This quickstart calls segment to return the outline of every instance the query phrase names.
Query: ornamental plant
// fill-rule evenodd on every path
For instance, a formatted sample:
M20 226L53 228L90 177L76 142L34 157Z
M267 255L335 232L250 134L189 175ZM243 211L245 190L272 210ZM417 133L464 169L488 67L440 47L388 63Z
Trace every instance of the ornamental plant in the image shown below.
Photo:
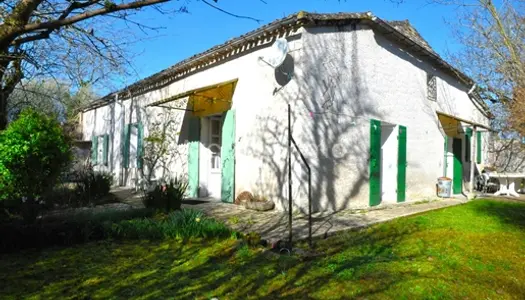
M55 185L59 176L71 162L72 156L70 139L56 119L44 115L38 112L29 109L22 112L19 118L10 124L6 130L0 132L0 200L4 206L17 210L26 220L34 221L38 214L42 195Z

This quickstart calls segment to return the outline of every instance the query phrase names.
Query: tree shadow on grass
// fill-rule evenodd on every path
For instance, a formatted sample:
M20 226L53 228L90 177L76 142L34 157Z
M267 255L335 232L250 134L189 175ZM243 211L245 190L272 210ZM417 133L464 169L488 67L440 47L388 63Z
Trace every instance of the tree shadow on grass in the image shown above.
M318 242L316 251L322 255L312 258L278 255L258 249L252 249L241 245L239 240L198 240L154 242L143 241L122 243L102 242L75 247L51 250L41 253L29 252L3 257L0 261L0 294L20 298L26 298L37 295L45 299L76 297L80 298L171 299L208 299L215 296L221 299L293 299L316 298L359 298L376 297L445 295L459 283L460 287L455 292L465 287L478 287L480 296L497 296L492 288L496 284L514 291L525 291L523 287L504 274L495 271L497 282L490 276L475 275L474 271L466 275L460 276L462 266L453 270L447 269L446 261L451 253L457 255L456 250L452 249L441 258L437 256L429 260L430 246L445 251L430 238L431 234L425 225L406 219L376 226L357 232L349 232ZM408 288L417 285L422 286L421 291Z
M303 298L323 288L334 276L348 268L359 268L375 260L401 239L404 232L399 232L397 236L377 236L370 249L333 264L328 258L323 258L319 261L304 261L296 257L281 256L239 246L238 241L189 241L185 243L167 242L160 243L144 242L113 244L109 242L92 243L84 246L50 250L42 253L20 253L18 258L10 257L18 263L4 265L0 276L6 284L8 277L11 283L18 283L10 288L4 287L0 289L4 295L11 295L24 298L34 294L49 298L60 298L73 294L80 297L101 298L124 297L128 298L141 297L146 299L167 298L173 297L179 299L208 298L215 295L221 298L235 299L256 298ZM348 245L343 238L330 245L330 253L344 250ZM393 256L388 258L381 258L383 262L399 259ZM323 266L326 263L335 265L330 267ZM356 239L357 243L365 239Z
M519 227L521 229L525 229L525 203L509 201L501 200L503 201L495 200L480 200L472 203L473 208L478 212L491 216L497 217L501 222L511 225Z

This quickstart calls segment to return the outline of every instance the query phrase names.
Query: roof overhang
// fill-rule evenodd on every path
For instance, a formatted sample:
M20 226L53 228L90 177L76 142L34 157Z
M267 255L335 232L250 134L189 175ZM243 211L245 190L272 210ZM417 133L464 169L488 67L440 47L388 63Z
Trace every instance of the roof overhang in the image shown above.
M106 105L118 99L123 100L162 87L183 77L198 71L205 67L222 62L226 59L230 59L232 55L237 55L256 46L271 42L274 37L296 30L301 27L325 24L345 24L355 22L365 22L381 32L404 44L410 51L428 58L437 66L465 84L469 85L473 83L472 79L446 62L436 54L428 50L386 22L370 13L340 13L326 14L308 13L303 11L272 22L259 28L182 61L160 72L132 84L117 92L109 94L89 105L84 111Z
M170 103L178 100L187 98L186 108L181 110L191 111L194 116L199 117L208 116L224 112L230 109L232 105L232 100L238 80L237 79L227 81L203 87L187 91L147 105L147 107L159 107L171 109L181 109L179 104L177 107L171 107L164 105Z
M470 127L470 126L478 128L483 128L489 130L487 131L492 131L490 127L486 125L479 123L471 121L445 113L437 112L438 119L444 131L447 136L455 137L459 137L462 133L463 127Z

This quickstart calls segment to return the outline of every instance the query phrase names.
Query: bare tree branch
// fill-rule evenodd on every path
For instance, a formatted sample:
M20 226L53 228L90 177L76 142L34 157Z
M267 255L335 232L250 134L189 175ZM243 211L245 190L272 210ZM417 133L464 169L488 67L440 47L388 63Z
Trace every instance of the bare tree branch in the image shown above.
M109 5L103 8L85 12L74 16L69 18L53 20L48 22L40 23L31 23L24 26L22 32L28 32L33 31L39 29L55 29L64 26L69 25L91 18L101 15L108 14L108 13L126 10L142 8L143 7L166 2L170 0L142 0L138 1L116 5Z
M227 11L205 0L201 0L202 2L211 7L219 11L231 16L238 18L252 20L258 23L262 22L262 20L247 16L238 15Z

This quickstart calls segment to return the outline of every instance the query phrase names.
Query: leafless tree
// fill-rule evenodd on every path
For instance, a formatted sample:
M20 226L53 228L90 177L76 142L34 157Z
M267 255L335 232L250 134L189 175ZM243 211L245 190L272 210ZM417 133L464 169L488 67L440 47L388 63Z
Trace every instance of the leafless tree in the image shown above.
M123 71L129 58L126 46L133 41L125 29L131 25L143 30L157 29L134 21L132 17L138 11L147 7L151 7L160 13L169 14L188 11L187 7L191 1L151 0L124 0L116 2L109 0L0 0L0 131L6 127L8 119L7 113L9 97L18 86L23 78L51 77L60 80L67 79L78 86L95 83L116 72ZM199 2L238 18L243 18L260 21L251 17L241 16L224 10L217 6L218 0L196 0L192 2ZM170 1L174 3L168 7L165 3Z
M60 122L72 121L76 121L75 118L81 109L91 101L98 97L93 91L92 87L88 85L78 88L72 89L72 85L66 82L59 82L49 79L44 80L24 81L20 83L10 96L8 104L8 119L11 121L16 118L21 111L27 108L31 108L49 115L55 115Z
M499 130L506 131L512 131L525 137L525 4L525 0L502 0L497 3L492 0L427 0L434 3L457 6L457 19L448 22L452 25L454 35L463 47L460 51L451 55L454 62L477 82L484 98L492 106L497 118L496 122Z
M525 0L426 0L434 4L455 6L458 15L452 20L447 20L453 30L453 35L462 46L460 50L449 55L452 61L472 78L477 84L478 91L489 106L494 117L491 126L499 133L493 134L494 144L490 150L492 159L490 163L499 169L509 171L516 171L523 168L525 153L525 149L522 145L522 139L525 135Z

